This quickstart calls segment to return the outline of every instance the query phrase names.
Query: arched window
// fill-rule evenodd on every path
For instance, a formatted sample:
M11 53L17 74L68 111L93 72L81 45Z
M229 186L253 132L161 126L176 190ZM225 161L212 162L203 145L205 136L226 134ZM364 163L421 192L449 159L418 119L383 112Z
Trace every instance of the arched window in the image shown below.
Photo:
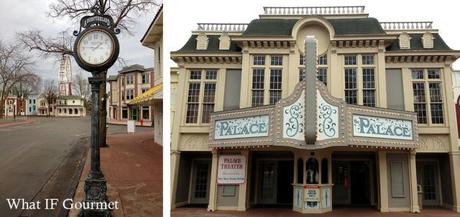
M303 169L304 171L303 166L303 159L301 158L299 158L297 162L297 184L303 184L303 176L304 178Z
M74 111L75 114L78 115L78 109L75 108Z
M321 162L321 183L323 184L325 184L329 183L328 176L328 160L325 158L323 158Z
M315 157L310 157L306 162L306 169L305 167L306 173L306 184L318 184L319 182L319 164Z

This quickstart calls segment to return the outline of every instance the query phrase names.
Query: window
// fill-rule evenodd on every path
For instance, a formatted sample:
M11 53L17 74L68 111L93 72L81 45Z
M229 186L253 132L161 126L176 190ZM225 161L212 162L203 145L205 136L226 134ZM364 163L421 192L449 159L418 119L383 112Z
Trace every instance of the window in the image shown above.
M270 104L273 105L281 99L282 87L282 70L280 69L271 69L270 76Z
M303 81L305 78L305 68L299 68L299 81Z
M253 69L252 84L252 106L259 106L263 105L264 101L264 69Z
M251 100L251 104L253 107L258 106L269 104L273 105L281 99L282 87L283 60L283 55L266 55L267 59L271 60L265 65L256 65L255 62L252 66L252 79ZM258 55L253 55L255 59Z
M305 56L304 55L300 55L299 60L299 65L304 65L305 63Z
M210 113L214 111L215 98L217 75L217 70L213 69L209 69L207 70L190 70L189 85L186 118L186 123L198 123L201 116L201 123L210 123ZM202 113L200 117L200 105ZM201 97L200 93L203 93Z
M347 55L344 57L344 61L345 65L357 65L357 60L356 55Z
M328 71L327 60L327 54L323 54L325 55L321 55L318 59L317 74L317 79L327 85L327 75ZM304 58L301 54L299 65L300 63L299 70L299 81L303 81L305 78L305 73Z
M375 67L374 54L355 54L353 55L344 55L345 85L345 101L350 104L357 104L366 106L375 107L377 102L376 98L377 96Z
M189 86L188 97L187 108L186 123L197 123L199 102L200 83L190 83Z
M134 97L134 90L132 89L127 89L126 92L126 100L132 100Z
M149 74L147 73L143 73L142 76L142 83L144 84L149 83Z
M318 60L318 65L327 65L327 54L323 54L325 55L321 55Z
M126 78L126 83L129 84L133 84L134 83L133 80L133 75L128 75Z
M374 65L374 55L362 55L362 64L365 65Z
M281 66L283 63L282 64L283 57L281 56L271 56L271 65Z
M441 82L441 73L440 69L411 69L412 79L412 85L414 100L414 110L417 114L417 119L419 124L443 124L444 122L443 100L441 88L442 88Z
M374 68L364 68L362 77L363 79L363 104L364 106L368 106L375 107L375 79Z
M149 119L150 117L150 113L149 106L143 106L142 109L142 119L145 120Z
M265 65L265 56L263 55L257 55L253 56L253 65Z
M318 70L318 74L317 76L318 80L322 82L326 85L327 85L327 68L319 68Z
M431 120L433 124L440 124L444 123L443 116L443 111L442 100L440 83L429 83L430 98L431 116Z
M327 85L327 70L328 72L327 65L327 54L323 54L325 55L321 55L318 60L318 72L317 76L318 80L322 82L326 85Z
M149 89L145 88L142 88L141 91L143 93L144 93Z
M356 69L354 68L346 68L345 71L345 101L350 104L357 104L357 86L356 73Z
M127 119L128 117L128 111L127 107L122 107L122 119Z
M216 85L215 83L205 83L204 90L203 104L203 108L202 123L210 123L210 113L214 111L214 101L215 97Z

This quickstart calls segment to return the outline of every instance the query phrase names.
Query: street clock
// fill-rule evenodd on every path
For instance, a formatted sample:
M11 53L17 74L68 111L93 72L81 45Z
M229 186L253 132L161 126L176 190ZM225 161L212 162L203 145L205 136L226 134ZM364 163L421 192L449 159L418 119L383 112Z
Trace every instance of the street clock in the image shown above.
M92 73L98 73L106 70L112 66L118 58L119 52L119 43L115 34L119 32L111 30L112 20L110 16L95 16L84 17L81 22L81 26L84 30L80 32L74 32L74 35L78 36L74 44L74 56L77 63L80 67Z

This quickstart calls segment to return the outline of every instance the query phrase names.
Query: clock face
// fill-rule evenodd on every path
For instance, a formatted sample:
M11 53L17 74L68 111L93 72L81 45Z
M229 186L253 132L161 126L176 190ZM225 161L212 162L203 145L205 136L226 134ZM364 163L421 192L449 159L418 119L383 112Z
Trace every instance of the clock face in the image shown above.
M104 63L110 59L114 49L113 42L109 34L103 31L99 31L95 30L96 31L90 31L83 35L79 43L78 47L79 55L83 61L89 64L94 65L98 65Z

